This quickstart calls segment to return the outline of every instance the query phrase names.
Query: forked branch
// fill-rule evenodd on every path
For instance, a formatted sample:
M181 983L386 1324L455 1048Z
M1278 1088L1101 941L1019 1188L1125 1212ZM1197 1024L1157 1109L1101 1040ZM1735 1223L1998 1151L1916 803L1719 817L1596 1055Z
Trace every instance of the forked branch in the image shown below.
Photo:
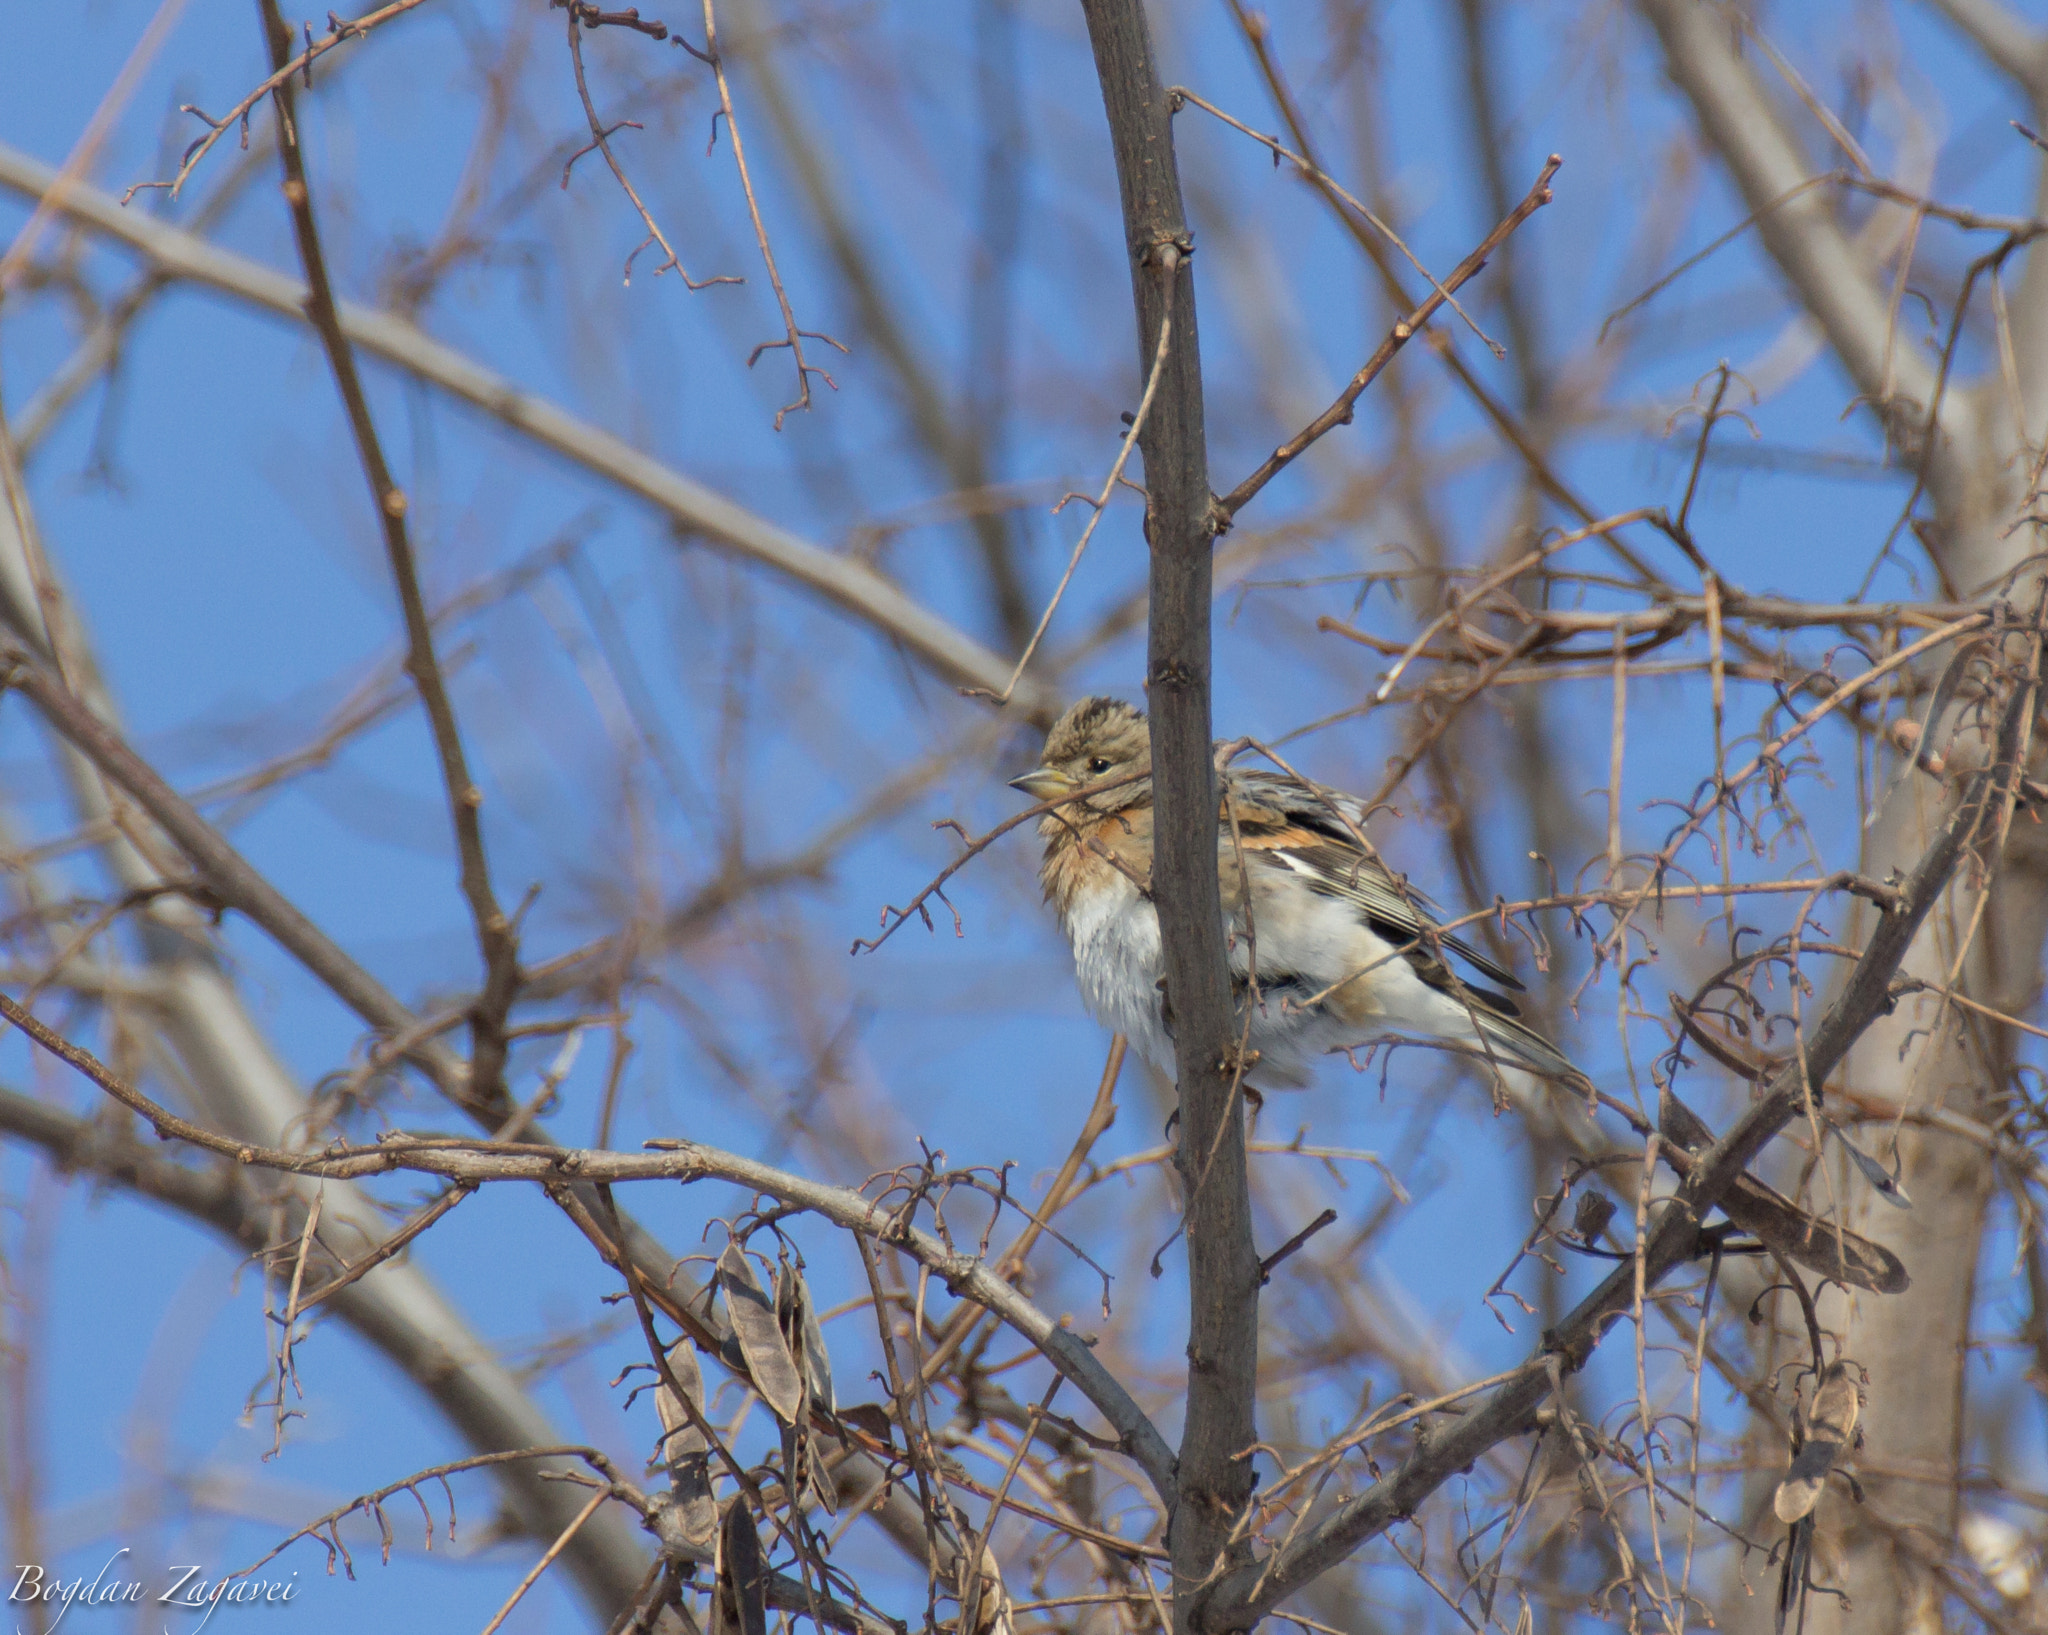
M326 351L349 421L380 523L407 634L407 672L418 689L435 743L460 861L460 885L469 906L484 967L482 990L471 1013L472 1049L468 1094L479 1106L498 1111L505 1102L506 1024L519 982L516 926L495 900L479 818L483 796L469 773L461 736L439 662L407 521L409 505L385 458L350 342L342 329L315 218L289 72L291 35L275 0L264 0L263 15L274 65L279 145L298 249L308 285L306 312Z
M1284 469L1331 430L1351 422L1357 400L1415 334L1419 332L1458 289L1475 277L1498 247L1535 211L1552 200L1549 184L1563 162L1560 156L1552 153L1528 193L1458 266L1406 317L1397 322L1373 354L1345 386L1334 402L1299 432L1280 445L1261 465L1218 501L1222 525L1227 527L1239 511Z
M1805 1044L1803 1073L1795 1057L1719 1141L1694 1154L1690 1172L1662 1207L1637 1256L1631 1256L1546 1336L1543 1344L1479 1410L1415 1446L1401 1466L1257 1564L1234 1572L1205 1597L1193 1627L1218 1632L1246 1629L1281 1602L1418 1508L1441 1484L1513 1437L1526 1433L1564 1374L1582 1369L1612 1324L1635 1307L1637 1286L1652 1288L1694 1255L1706 1214L1738 1180L1767 1143L1820 1099L1822 1087L1863 1033L1890 1008L1892 983L1918 932L1972 846L1998 835L2008 819L2019 792L2019 748L2038 693L2040 638L2035 632L2030 665L2003 713L1997 757L1991 767L1975 776L1874 933L1842 990Z

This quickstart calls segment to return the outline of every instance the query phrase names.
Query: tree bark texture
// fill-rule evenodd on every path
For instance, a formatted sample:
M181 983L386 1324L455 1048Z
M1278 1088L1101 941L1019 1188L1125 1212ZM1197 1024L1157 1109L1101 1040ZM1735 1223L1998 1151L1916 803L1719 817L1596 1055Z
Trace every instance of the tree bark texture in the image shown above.
M1174 155L1172 119L1141 0L1082 0L1114 149L1135 303L1141 378L1149 375L1170 312L1172 329L1154 402L1141 429L1150 566L1147 688L1151 718L1156 829L1153 891L1163 935L1166 991L1177 1053L1179 1111L1177 1163L1184 1187L1190 1292L1187 1410L1178 1468L1178 1502L1171 1529L1177 1629L1193 1629L1203 1586L1250 1554L1236 1527L1252 1495L1255 1412L1259 1270L1252 1234L1234 1010L1226 961L1218 876L1218 800L1211 716L1211 554L1215 523L1206 456L1192 251Z
M2022 502L2029 465L2000 381L1942 383L1920 349L1893 336L1878 268L1840 227L1835 190L1816 186L1788 201L1787 194L1825 169L1802 153L1727 15L1699 0L1638 0L1660 41L1668 74L1692 106L1705 139L1738 184L1765 247L1857 389L1878 412L1901 459L1916 463L1935 515L1922 534L1948 594L1960 598L2008 593L2018 608L2032 609L2039 573L2010 582L2039 543L2032 528L2005 531ZM1911 1211L1892 1210L1839 1168L1833 1180L1848 1225L1898 1253L1915 1281L1903 1296L1862 1295L1849 1307L1844 1353L1868 1370L1862 1507L1832 1489L1821 1506L1814 1577L1849 1594L1810 1598L1806 1627L1817 1635L1940 1627L1936 1585L1910 1545L1915 1535L1946 1543L1959 1521L1958 1475L1965 1456L1967 1351L1984 1220L1996 1179L1988 1155L1952 1135L1908 1124L1895 1131ZM1992 896L1957 985L1969 997L2007 1013L2027 1009L2040 989L2043 934L2048 931L2048 850L2024 818L1989 879L1959 878L1908 956L1904 975L1946 984L1982 891ZM1839 1083L1896 1106L1945 1107L1994 1127L2011 1041L1987 1022L1918 995L1878 1021L1851 1054ZM1935 780L1911 773L1893 784L1866 836L1862 870L1878 878L1906 865L1945 816ZM2038 433L2048 392L2048 259L2031 252L2009 307L2025 417ZM1730 1584L1722 1612L1726 1628L1769 1628L1771 1602ZM1946 742L1955 714L1926 726L1930 745ZM1982 754L1961 736L1951 756L1967 764Z

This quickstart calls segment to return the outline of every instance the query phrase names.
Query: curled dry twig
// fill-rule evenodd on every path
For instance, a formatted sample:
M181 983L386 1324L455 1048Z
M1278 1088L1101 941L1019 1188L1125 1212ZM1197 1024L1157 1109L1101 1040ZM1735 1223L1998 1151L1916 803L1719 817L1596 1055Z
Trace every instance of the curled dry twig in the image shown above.
M276 0L263 0L263 16L275 68L279 147L286 179L284 190L309 291L306 314L321 339L352 430L363 471L382 528L388 564L399 597L407 641L407 671L418 690L432 732L460 861L459 875L484 967L482 990L470 1015L472 1050L466 1093L475 1105L498 1111L505 1097L506 1025L519 986L517 926L497 903L479 818L484 796L471 776L460 730L439 661L407 521L409 503L385 457L351 343L342 329L320 239L294 105L289 56L291 39Z
M606 128L598 115L588 87L580 40L583 30L612 22L635 28L656 40L667 37L664 25L640 22L636 12L621 14L603 13L579 0L550 0L551 4L563 7L567 15L567 38L576 87L592 135L590 144L569 157L563 167L561 187L567 189L575 161L594 149L600 153L645 226L648 235L625 260L622 282L630 285L633 260L648 243L659 244L665 259L655 268L655 277L674 269L688 289L697 290L715 285L744 283L738 276L720 275L701 281L693 278L632 183L612 149L610 138L621 128L641 129L637 122L627 120Z
M786 348L791 352L797 376L797 396L778 410L773 423L778 432L789 413L811 408L811 375L816 375L836 392L837 384L829 372L808 362L803 344L806 339L822 342L845 354L850 349L829 334L800 328L778 268L746 160L743 141L718 40L715 0L702 0L706 47L701 51L689 46L690 52L711 67L719 100L719 114L714 116L712 142L715 146L717 117L722 116L726 123L738 174L758 248L772 287L783 324L784 338L760 343L748 356L750 369L768 351Z
M362 39L371 31L419 7L425 0L395 0L352 20L343 20L329 12L329 33L317 40L309 38L303 51L273 66L273 71L217 121L190 104L179 111L192 114L208 127L206 134L187 147L172 180L132 184L121 199L125 205L139 190L166 189L175 198L206 155L229 130L240 127L242 145L247 146L250 117L263 99L290 85L295 75L310 76L312 62L347 42Z

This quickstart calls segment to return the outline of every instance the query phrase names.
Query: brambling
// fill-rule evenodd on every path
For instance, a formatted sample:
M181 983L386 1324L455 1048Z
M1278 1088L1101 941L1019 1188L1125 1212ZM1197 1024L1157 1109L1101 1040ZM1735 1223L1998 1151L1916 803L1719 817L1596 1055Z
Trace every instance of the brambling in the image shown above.
M1512 1000L1458 980L1444 956L1455 955L1495 984L1520 991L1516 977L1457 936L1441 931L1430 899L1384 868L1365 839L1361 801L1293 776L1219 766L1218 868L1233 982L1249 1011L1250 1085L1264 1089L1305 1086L1318 1056L1394 1039L1426 1039L1477 1054L1497 1069L1525 1071L1585 1089L1589 1082L1555 1047L1519 1020ZM1160 923L1150 895L1153 825L1149 729L1144 713L1123 701L1095 696L1075 704L1051 729L1040 766L1010 784L1040 801L1064 800L1041 817L1041 884L1074 950L1079 990L1091 1014L1169 1076L1176 1070L1164 1000Z

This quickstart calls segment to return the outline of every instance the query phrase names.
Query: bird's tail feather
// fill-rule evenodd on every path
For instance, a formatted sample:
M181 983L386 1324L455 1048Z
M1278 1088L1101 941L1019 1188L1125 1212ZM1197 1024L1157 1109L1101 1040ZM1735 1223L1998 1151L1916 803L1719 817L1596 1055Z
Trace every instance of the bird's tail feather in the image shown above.
M1577 1088L1586 1088L1591 1084L1586 1075L1546 1039L1516 1019L1474 1006L1471 1015L1483 1045L1499 1052L1506 1058L1500 1065L1520 1067Z

